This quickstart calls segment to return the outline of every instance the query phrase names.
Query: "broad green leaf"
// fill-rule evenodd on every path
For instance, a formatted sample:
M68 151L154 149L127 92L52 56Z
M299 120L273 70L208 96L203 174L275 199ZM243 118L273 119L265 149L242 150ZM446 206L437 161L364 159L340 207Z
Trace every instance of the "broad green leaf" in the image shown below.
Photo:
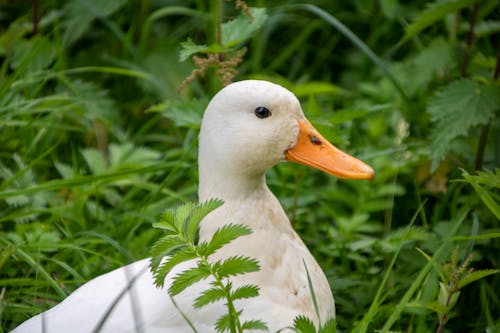
M197 297L193 305L196 308L200 308L208 304L216 302L225 298L226 297L225 293L219 288L215 287L203 291L200 296Z
M203 218L216 209L223 205L223 201L216 199L211 199L206 201L201 204L194 206L191 212L190 216L189 221L186 225L185 232L188 238L194 240L200 224Z
M220 278L222 278L258 271L260 268L258 261L256 259L240 256L234 256L221 261L216 262L217 272Z
M432 160L432 169L435 170L439 162L444 156L449 149L452 141L459 136L467 134L469 129L474 126L485 124L494 117L496 111L500 109L500 89L494 85L482 85L470 79L465 79L452 82L439 91L434 97L430 99L427 110L435 124L431 134L431 152L430 156Z
M225 245L229 243L239 237L250 234L252 232L251 229L246 226L240 225L228 224L216 230L211 239L203 250L203 255L209 256Z
M423 11L414 19L412 23L405 27L405 34L403 38L403 42L414 36L424 29L430 26L440 20L444 19L447 15L455 12L463 8L468 7L474 4L478 0L446 0L444 1L439 0L427 5L427 8Z
M208 268L198 264L196 267L193 267L182 272L175 276L170 286L168 291L171 296L177 295L183 291L190 286L197 282L205 279L210 276L210 271Z
M300 333L316 333L316 329L311 319L305 316L301 315L297 316L294 320L294 325L293 327Z
M253 18L250 22L250 18L247 15L243 13L235 19L225 23L222 26L222 44L226 47L231 47L243 42L251 37L265 22L268 16L265 8L250 8L250 10Z
M245 285L236 289L231 293L231 297L233 300L249 298L256 297L259 295L259 287L256 285Z
M64 7L66 18L63 23L65 33L63 37L64 44L68 45L71 44L80 38L90 28L91 22L97 18L104 18L112 14L126 4L126 0L110 0L106 1L96 0L73 0L66 3Z
M246 330L255 330L268 331L268 327L267 326L263 321L259 320L250 320L242 323L242 327L243 331Z
M480 270L474 271L468 274L462 279L461 279L459 283L458 288L462 288L471 283L481 279L488 276L500 273L500 269L488 269L484 270Z
M177 100L166 103L163 103L147 110L150 112L161 112L162 115L172 121L176 126L199 130L202 118L202 112L206 107L208 103L208 99L197 99L193 98L188 100Z
M306 96L320 94L325 94L340 95L349 93L344 89L340 87L327 82L307 82L309 83L298 84L293 87L292 91L299 99Z

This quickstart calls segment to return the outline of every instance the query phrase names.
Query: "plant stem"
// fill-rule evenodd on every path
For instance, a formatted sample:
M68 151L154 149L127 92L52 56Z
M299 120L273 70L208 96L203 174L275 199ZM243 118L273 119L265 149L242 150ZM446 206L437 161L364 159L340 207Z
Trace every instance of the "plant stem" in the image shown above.
M39 0L34 0L33 3L33 18L32 35L36 35L38 31L38 24L40 19L39 8Z
M479 6L479 2L477 2L474 6L472 11L469 28L468 34L467 36L466 47L464 51L464 55L461 70L461 76L464 77L466 76L471 51L474 40L474 30L476 22Z
M223 4L223 0L219 0L216 2L215 15L215 39L216 43L220 46L222 46L222 24ZM219 62L220 61L224 61L224 54L222 53L218 53Z
M483 165L484 156L489 132L491 121L482 127L481 130L475 162L475 170L480 170ZM500 47L498 47L496 57L496 63L492 78L493 81L496 81L498 79L500 72Z

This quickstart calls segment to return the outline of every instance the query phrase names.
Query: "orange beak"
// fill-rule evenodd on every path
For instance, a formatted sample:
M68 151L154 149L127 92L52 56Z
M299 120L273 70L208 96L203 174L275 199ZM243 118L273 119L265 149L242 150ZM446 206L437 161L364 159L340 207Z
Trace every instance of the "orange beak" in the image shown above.
M287 160L310 166L340 178L353 179L373 179L375 174L373 169L363 162L345 153L334 146L329 142L307 121L298 121L299 133L297 144L293 147L286 151L285 155Z

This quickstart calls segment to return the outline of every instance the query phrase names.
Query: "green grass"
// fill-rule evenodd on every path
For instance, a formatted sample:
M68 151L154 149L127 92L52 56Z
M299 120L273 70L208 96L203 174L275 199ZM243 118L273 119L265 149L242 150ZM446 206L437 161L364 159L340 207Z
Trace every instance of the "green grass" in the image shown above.
M247 48L234 79L261 78L282 84L297 94L309 119L334 144L373 165L378 175L373 182L342 181L302 166L283 163L268 172L268 183L282 203L293 224L327 274L336 298L338 331L367 332L378 331L435 332L446 315L445 332L496 332L500 325L500 274L477 273L475 282L462 286L456 303L447 309L443 304L439 283L444 277L441 270L452 260L455 248L459 264L472 254L470 266L479 271L500 268L499 177L500 89L495 68L499 66L498 45L499 5L493 0L481 1L476 12L471 1L429 2L366 1L340 2L321 0L306 4L293 1L247 1L250 7L262 7L256 32L231 2L222 1L223 17L216 16L218 1L85 1L54 1L10 2L0 4L0 332L8 331L27 318L54 305L89 279L146 256L162 234L152 226L165 210L197 199L197 135L202 112L209 100L222 86L216 74L218 63L180 93L177 89L195 67L191 60L179 61L185 40L208 47L195 54L206 58L223 49L229 58L243 47ZM217 28L232 27L232 40L217 39ZM34 3L38 4L40 19L33 33Z

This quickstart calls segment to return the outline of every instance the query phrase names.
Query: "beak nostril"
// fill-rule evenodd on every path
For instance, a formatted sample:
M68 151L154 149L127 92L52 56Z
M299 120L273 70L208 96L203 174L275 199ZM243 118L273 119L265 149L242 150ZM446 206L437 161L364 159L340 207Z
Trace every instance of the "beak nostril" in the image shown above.
M309 135L310 142L315 145L322 145L322 141L317 137L313 135L311 135L310 137Z

